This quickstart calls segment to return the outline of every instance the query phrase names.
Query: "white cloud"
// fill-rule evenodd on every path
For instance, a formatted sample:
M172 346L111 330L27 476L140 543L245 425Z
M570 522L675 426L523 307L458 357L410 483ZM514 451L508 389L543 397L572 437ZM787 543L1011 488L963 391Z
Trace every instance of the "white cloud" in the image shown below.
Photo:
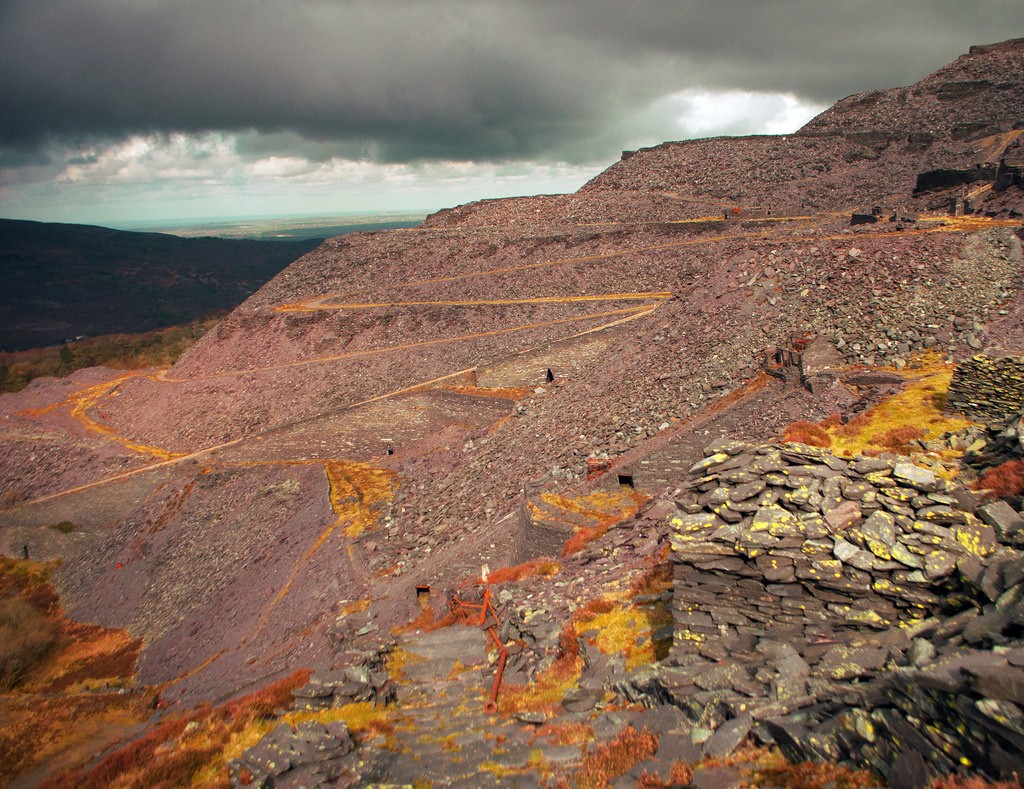
M525 161L419 160L385 164L356 156L333 155L329 143L306 144L302 138L266 139L256 132L238 133L207 132L138 135L49 149L50 168L34 167L34 180L5 179L1 194L6 205L17 205L23 218L107 223L130 222L144 217L197 220L224 217L343 213L356 211L431 210L485 198L574 191L612 161L595 164ZM786 93L690 90L670 94L621 119L592 142L599 149L648 146L667 140L727 134L790 133L823 109ZM265 149L273 143L279 151Z
M670 112L674 111L676 125L685 137L703 137L727 134L785 134L794 132L812 118L824 110L826 106L801 101L793 93L768 93L744 91L726 91L686 90L671 95L662 100Z
M271 156L252 163L248 168L249 172L256 177L286 178L305 174L309 172L313 166L306 158L292 156Z
M210 133L133 135L119 140L50 148L50 167L36 169L32 181L7 180L0 191L6 205L18 205L20 218L119 225L148 220L179 219L198 221L249 216L322 215L366 211L427 211L485 198L574 191L603 167L559 163L451 161L441 160L388 163L338 156L323 159L291 153L279 155L250 153L252 137L241 134Z
M234 141L231 137L217 133L189 134L165 134L133 135L115 142L94 142L70 149L56 149L51 151L51 159L63 164L61 171L53 179L58 183L102 185L112 183L148 183L165 180L205 178L229 171L241 163L234 149Z

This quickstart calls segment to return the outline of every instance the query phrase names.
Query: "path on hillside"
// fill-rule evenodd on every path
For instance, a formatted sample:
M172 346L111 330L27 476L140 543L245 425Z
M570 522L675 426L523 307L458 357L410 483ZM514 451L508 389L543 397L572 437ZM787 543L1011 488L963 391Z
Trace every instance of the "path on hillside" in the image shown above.
M417 306L490 306L532 304L591 302L602 301L663 300L672 297L672 292L666 291L652 292L605 294L572 296L556 296L516 299L436 300L402 301L392 301L357 303L340 302L328 304L323 303L330 300L342 298L340 294L331 294L301 302L291 303L275 307L276 311L282 312L328 310L346 310Z
M326 363L445 343L451 343L559 324L607 317L613 320L570 337L596 332L651 314L668 294L663 291L629 294L606 294L572 297L540 297L536 300L519 300L463 301L465 305L481 303L527 303L555 298L566 302L633 299L657 300L653 306L648 304L560 319L393 346L305 359L274 365L227 371L189 378L171 378L165 368L155 373L128 373L106 382L82 389L64 401L44 408L23 412L22 416L37 417L63 406L70 406L70 414L88 431L117 442L134 452L154 458L157 462L142 468L116 474L104 479L32 500L28 505L67 495L173 464L201 459L209 454L235 445L243 439L236 439L189 453L178 453L138 443L93 420L87 412L115 394L120 385L134 377L147 377L160 383L184 383ZM925 217L922 221L936 222L936 227L920 227L824 236L789 236L793 240L842 240L928 233L966 232L993 227L1016 226L1018 222L980 217L942 217ZM447 281L564 263L604 259L636 252L687 245L706 244L751 237L746 233L684 240L575 258L561 258L549 261L405 283L409 285ZM346 406L354 408L421 388L477 368L473 367L426 382L421 382ZM328 295L317 299L278 307L283 310L308 308L329 309L357 308L364 305L323 304L336 296ZM752 235L763 237L778 234L786 225L777 224L770 229ZM381 302L387 305L399 305L408 302Z

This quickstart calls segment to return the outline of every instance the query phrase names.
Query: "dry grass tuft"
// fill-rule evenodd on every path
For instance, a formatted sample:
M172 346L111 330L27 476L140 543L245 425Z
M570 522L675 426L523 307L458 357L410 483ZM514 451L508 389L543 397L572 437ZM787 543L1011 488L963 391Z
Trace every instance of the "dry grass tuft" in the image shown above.
M784 431L781 438L781 442L795 442L817 447L828 448L832 446L832 440L827 431L822 426L806 421L798 421L789 425Z
M21 681L25 674L40 662L56 643L58 628L57 622L21 596L0 599L0 690L9 691Z
M876 434L870 437L870 443L882 449L905 455L909 454L911 450L910 441L926 437L926 431L916 426L905 425L891 428L883 433Z
M990 490L995 498L1024 494L1024 461L1012 460L1004 463L997 467L986 470L971 487L976 490Z
M500 568L490 573L487 581L492 584L515 582L538 575L548 577L559 572L562 568L558 562L548 558L538 558L513 567Z
M618 736L607 745L601 745L592 754L588 755L573 776L575 784L580 789L600 789L607 786L611 780L623 775L636 765L653 755L658 749L658 738L644 728L639 732L627 725Z
M846 439L850 439L855 437L865 429L872 421L870 413L865 411L858 414L846 423L837 425L832 432L837 438Z
M0 597L8 597L20 595L28 602L45 613L55 615L59 612L58 595L49 583L50 572L57 566L57 562L40 562L28 560L17 560L0 556Z
M108 755L92 767L63 773L42 783L40 789L99 789L110 786L130 786L134 789L180 786L213 786L225 789L230 786L227 778L226 763L254 743L271 728L274 711L290 703L292 690L307 681L311 672L304 669L259 691L214 708L204 706L186 715L171 718L151 729L140 738Z

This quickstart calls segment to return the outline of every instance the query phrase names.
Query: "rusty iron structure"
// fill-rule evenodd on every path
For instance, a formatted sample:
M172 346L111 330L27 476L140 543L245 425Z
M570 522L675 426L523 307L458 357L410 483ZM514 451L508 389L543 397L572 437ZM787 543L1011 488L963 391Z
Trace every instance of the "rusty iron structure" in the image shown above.
M453 614L465 616L468 620L473 612L479 610L479 619L477 623L481 628L486 630L496 646L499 654L496 672L489 697L484 707L486 713L495 714L498 708L496 702L508 655L508 650L502 642L498 632L500 625L497 611L493 603L490 586L484 581L477 581L484 584L483 593L477 602L454 597L450 601L451 610Z

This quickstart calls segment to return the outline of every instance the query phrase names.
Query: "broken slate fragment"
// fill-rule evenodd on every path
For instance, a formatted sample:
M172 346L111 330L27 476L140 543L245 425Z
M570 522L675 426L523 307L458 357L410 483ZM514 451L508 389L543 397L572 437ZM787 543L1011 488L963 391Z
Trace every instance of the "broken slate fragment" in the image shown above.
M937 478L933 472L910 463L905 462L896 464L893 470L893 477L899 482L923 492L932 492L938 489Z
M714 733L703 745L704 754L712 758L718 758L726 756L734 750L750 731L753 724L753 720L750 714L745 714L728 721L716 729Z
M694 464L689 470L691 474L702 473L715 466L723 463L729 459L729 455L723 452L718 452Z
M771 504L760 507L754 517L751 527L752 532L768 531L773 537L790 536L796 537L802 534L801 525L795 515L777 504Z
M896 538L895 520L891 514L880 510L871 514L858 529L868 541L869 548L873 540L889 548L895 544ZM876 550L872 550L876 555L880 555Z
M1024 528L1024 518L1005 501L1000 500L985 505L979 508L977 513L983 522L996 529L1001 537L1006 538L1017 536Z
M824 513L825 521L833 534L846 530L861 520L862 514L860 506L855 501L844 501L835 508L829 510Z

